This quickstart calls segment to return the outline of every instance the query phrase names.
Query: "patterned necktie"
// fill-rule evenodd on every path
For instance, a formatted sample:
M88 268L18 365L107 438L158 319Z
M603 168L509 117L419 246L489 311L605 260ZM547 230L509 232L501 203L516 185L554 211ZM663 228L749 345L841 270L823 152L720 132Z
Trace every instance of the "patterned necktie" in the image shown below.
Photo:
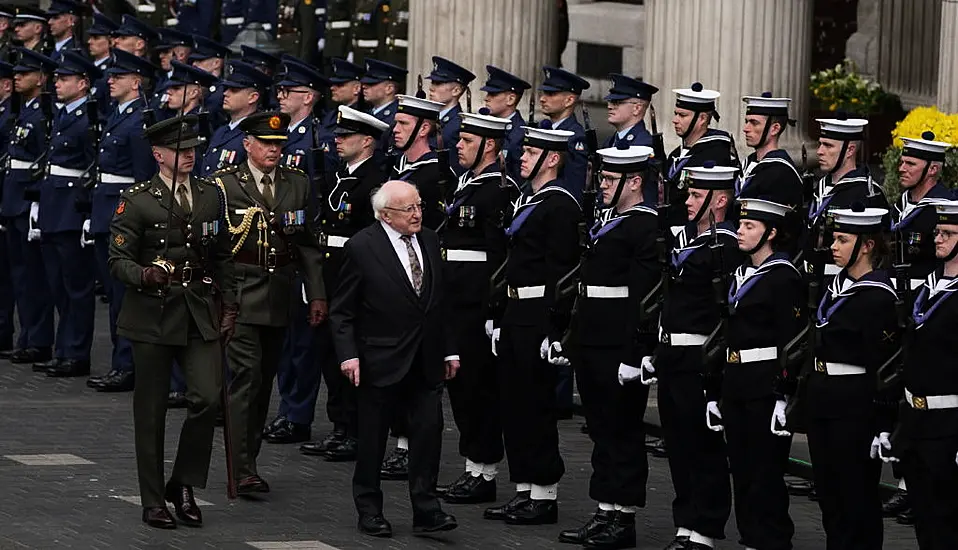
M178 184L176 193L178 202L183 211L188 215L191 214L191 205L189 199L187 187L184 183Z
M267 205L272 209L274 205L274 200L273 183L269 175L264 174L261 180L261 182L263 189L263 195Z
M408 235L402 235L401 238L405 243L409 260L412 279L412 284L417 295L421 295L423 279L423 273L421 265L412 243L412 236Z

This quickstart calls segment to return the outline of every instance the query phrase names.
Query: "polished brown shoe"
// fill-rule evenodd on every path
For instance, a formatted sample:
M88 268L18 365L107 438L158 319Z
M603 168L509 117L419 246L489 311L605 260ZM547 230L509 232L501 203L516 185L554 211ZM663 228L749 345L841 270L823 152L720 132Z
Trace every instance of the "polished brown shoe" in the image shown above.
M202 515L198 506L195 501L192 487L187 485L176 485L171 482L167 485L165 493L165 500L173 505L176 516L183 524L192 527L198 527L202 526Z
M149 507L143 509L142 518L143 522L152 527L162 529L175 529L177 525L172 515L166 507Z
M241 479L237 482L237 494L240 496L249 496L261 493L265 494L270 492L269 486L265 480L258 475L255 474Z

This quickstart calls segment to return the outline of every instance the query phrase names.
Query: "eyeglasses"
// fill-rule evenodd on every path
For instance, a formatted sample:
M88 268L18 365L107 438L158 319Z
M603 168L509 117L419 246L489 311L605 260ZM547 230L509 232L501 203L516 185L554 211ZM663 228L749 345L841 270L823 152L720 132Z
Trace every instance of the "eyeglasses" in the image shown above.
M395 211L401 212L408 215L418 211L419 213L423 210L425 206L425 202L422 201L416 204L406 206L401 208L391 207L384 207L385 209Z
M310 93L310 90L297 90L286 88L279 88L276 92L278 98L288 97L292 93L299 93L303 94Z
M958 231L944 230L936 228L933 232L935 237L941 236L945 240L949 240L954 237L958 235Z

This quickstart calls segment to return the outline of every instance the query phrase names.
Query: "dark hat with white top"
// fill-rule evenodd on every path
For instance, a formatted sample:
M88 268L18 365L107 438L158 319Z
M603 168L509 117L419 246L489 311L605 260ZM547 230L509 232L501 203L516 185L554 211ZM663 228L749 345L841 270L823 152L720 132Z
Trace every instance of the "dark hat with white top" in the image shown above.
M902 156L912 157L932 162L944 162L947 150L954 145L946 142L935 141L936 137L932 131L927 131L922 134L922 139L910 138L901 138L904 144L902 152Z
M792 209L789 206L763 199L743 198L738 201L740 206L739 218L743 220L745 219L756 220L766 222L777 222L783 220L787 213Z
M344 105L339 105L336 126L333 132L338 135L349 135L358 133L370 136L378 140L383 133L388 131L390 126L371 115Z
M512 129L512 120L493 116L485 113L479 114L466 113L464 112L460 114L461 118L460 132L467 133L489 138L498 139L503 138Z
M833 210L830 214L833 220L833 231L852 234L868 234L879 233L884 229L883 218L888 214L888 210L883 208L866 208L862 203L857 203L846 209L839 209Z
M863 140L865 136L865 129L868 124L868 120L864 119L848 119L846 116L832 119L815 119L821 124L821 137L843 141L856 141Z
M564 152L568 151L569 140L575 135L574 132L563 130L557 130L523 126L522 128L525 133L523 140L523 145L541 149L560 152Z
M396 96L398 101L397 113L402 113L421 118L431 120L438 120L440 113L446 106L442 103L401 94Z
M697 167L686 167L684 170L689 179L687 184L689 188L709 190L730 190L734 189L734 185L739 168L724 166L716 166L714 162L710 161L706 161L703 166Z
M958 200L941 200L934 203L937 216L937 224L953 224L958 225Z
M673 90L676 96L676 107L689 110L695 112L716 112L716 100L720 98L721 94L717 91L706 89L701 83L697 82L692 84L690 88L678 89Z
M622 174L631 174L645 171L649 166L649 160L654 154L653 148L645 146L629 146L631 147L620 148L616 147L599 149L597 153L601 158L601 170Z
M746 115L759 115L788 117L788 112L789 106L792 100L789 98L780 98L772 97L771 92L765 92L760 96L744 96L742 99L746 106Z

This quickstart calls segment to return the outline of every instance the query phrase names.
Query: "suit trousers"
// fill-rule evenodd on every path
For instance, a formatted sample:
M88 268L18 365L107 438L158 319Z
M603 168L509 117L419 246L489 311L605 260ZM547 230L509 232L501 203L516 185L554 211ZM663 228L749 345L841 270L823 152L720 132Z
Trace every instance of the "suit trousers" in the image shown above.
M675 347L660 345L657 359L661 364L658 370L658 395L659 409L675 496L672 507L675 526L690 529L713 539L724 539L724 529L731 512L731 492L725 444L722 433L709 430L706 425L706 405L701 367L689 372L689 365L701 364L701 349L697 347ZM673 368L677 368L677 372L669 372Z
M752 399L723 399L721 408L725 429L729 462L732 474L734 504L737 526L744 546L771 550L789 550L794 532L794 525L789 515L789 497L784 478L787 467L792 437L772 435L771 420L776 398L770 395L766 398Z
M499 413L496 357L492 355L490 339L484 334L484 320L469 318L459 333L458 344L461 365L456 377L447 382L447 386L454 419L459 432L459 455L479 464L495 464L501 461L504 455L501 423Z
M100 274L109 303L109 324L111 339L113 346L111 364L111 369L124 372L133 372L133 356L131 344L126 338L117 334L117 320L126 289L125 285L111 276L109 272L108 264L110 240L110 233L99 233L94 236L95 247L96 266Z
M549 485L558 483L564 473L564 464L558 448L558 435L556 411L556 394L557 372L555 367L540 357L539 347L546 334L538 327L504 323L501 328L500 339L497 348L499 356L498 370L501 418L506 453L511 481L518 483L530 483L540 485Z
M316 352L317 329L309 325L307 319L308 309L297 292L292 304L292 317L287 331L277 374L277 385L281 399L278 413L296 424L311 425L314 419L316 403L320 389L321 371ZM296 283L295 288L300 289L302 283Z
M340 368L340 363L336 354L333 342L330 323L326 322L319 326L316 348L317 355L320 360L322 375L326 385L327 393L326 412L329 420L335 428L344 430L349 437L357 437L357 416L356 389L343 374Z
M939 439L925 439L910 441L909 446L902 459L906 480L916 516L916 534L920 550L942 550L958 548L958 474L958 465L955 461L958 453L958 437L952 436Z
M235 477L239 480L258 473L256 460L262 444L262 431L266 422L272 390L272 385L281 354L287 328L237 323L234 334L226 346L227 361L233 376L229 386L230 402L230 416Z
M20 348L50 348L53 344L53 327L54 317L53 304L48 286L39 242L27 242L29 227L28 214L24 214L8 220L6 235L12 281L21 334L18 340Z
M409 371L399 382L383 387L377 387L362 379L357 390L358 418L358 455L352 480L354 501L359 515L375 515L383 512L383 496L380 480L381 465L385 453L391 419L397 414L406 414L409 428L408 485L414 517L440 510L436 489L441 451L443 425L442 406L442 384L429 384L421 372L421 360L417 354Z
M618 382L618 369L622 356L618 349L602 347L581 347L576 365L576 376L593 446L591 461L593 472L590 480L589 495L595 502L643 507L646 503L646 487L648 475L648 465L645 443L644 417L647 404L649 389L636 380L621 386Z
M66 231L54 233L44 233L41 249L52 298L58 313L58 322L56 330L55 354L56 358L89 361L94 329L95 305L93 268L80 244L80 231Z
M144 507L164 506L164 448L168 386L173 362L177 361L183 368L187 381L187 415L182 427L170 482L204 488L207 482L222 378L222 353L219 341L203 341L191 317L187 344L183 346L172 346L134 341L132 348L136 367L133 410L134 416L136 457L141 500Z
M826 550L860 550L882 548L883 528L879 487L882 465L881 460L870 459L870 444L875 434L873 418L866 416L843 418L813 418L808 421L807 435L815 485L826 537ZM908 477L910 493L912 478ZM917 500L913 497L911 501L917 505Z

